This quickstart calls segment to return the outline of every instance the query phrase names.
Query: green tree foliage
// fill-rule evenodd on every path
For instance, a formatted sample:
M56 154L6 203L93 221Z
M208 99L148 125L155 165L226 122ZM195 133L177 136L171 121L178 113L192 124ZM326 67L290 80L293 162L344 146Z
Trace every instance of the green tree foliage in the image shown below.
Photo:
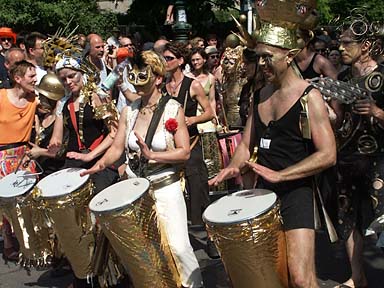
M49 34L54 34L59 27L65 27L73 17L70 27L72 29L79 25L77 32L85 34L92 33L98 33L105 36L113 27L117 25L117 18L115 14L111 13L102 13L98 10L97 1L93 0L66 0L62 1L58 0L0 0L0 25L12 27L17 31L40 31Z

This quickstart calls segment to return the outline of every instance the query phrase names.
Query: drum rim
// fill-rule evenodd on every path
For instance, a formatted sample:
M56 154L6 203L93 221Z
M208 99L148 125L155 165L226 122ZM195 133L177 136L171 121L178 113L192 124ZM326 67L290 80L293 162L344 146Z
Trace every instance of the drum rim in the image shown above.
M86 185L90 179L90 176L88 175L83 176L82 178L86 179L85 180L82 184L72 191L70 192L58 195L48 195L50 196L43 195L43 191L42 190L40 186L39 188L39 184L42 183L51 176L51 177L56 174L62 173L62 171L73 169L78 169L78 171L76 172L86 171L86 169L78 167L73 167L69 168L65 168L57 171L51 174L50 174L44 178L36 184L36 188L40 189L41 191L41 197L47 199L52 199L59 198L70 195L72 193L80 189Z
M31 176L26 176L34 179L34 183L24 192L21 194L8 196L0 195L0 199L4 201L9 200L15 199L15 198L24 196L32 191L35 186L36 188L36 186L38 182L37 180L38 180L36 175L29 175ZM8 174L2 178L0 180L1 181L7 177L11 178L10 177L10 175L17 175L18 173L22 173L24 174L19 177L25 176L23 175L33 174L32 172L23 170L18 171L14 172Z
M130 205L131 205L139 199L140 199L142 195L149 192L150 186L150 182L148 179L140 177L136 177L138 178L131 178L121 181L118 182L105 188L92 198L88 205L89 208L92 213L96 215L100 215L112 213L117 212L123 210ZM94 200L99 195L101 195L101 193L105 192L109 189L114 189L112 188L113 186L122 185L128 182L133 182L135 179L137 182L137 179L144 179L147 183L148 185L146 190L135 199L133 200L129 203L123 204L123 206L107 210L101 210L103 211L98 210L94 210L91 208L91 204ZM96 206L94 205L92 205L92 206Z
M219 201L221 198L218 199L209 205L204 211L202 217L203 220L206 225L223 226L231 226L229 225L244 223L257 217L262 216L269 212L278 202L278 198L276 193L271 190L265 189L261 189L258 188L254 189L249 189L241 190L231 194L229 195L233 195L240 192L244 192L256 190L263 191L268 191L267 195L271 193L275 195L275 200L273 204L269 207L268 207L263 210L258 214L253 216L254 217L248 217L244 219L231 222L227 222L225 223L221 222L217 223L207 219L206 216L206 212L209 206L210 206Z

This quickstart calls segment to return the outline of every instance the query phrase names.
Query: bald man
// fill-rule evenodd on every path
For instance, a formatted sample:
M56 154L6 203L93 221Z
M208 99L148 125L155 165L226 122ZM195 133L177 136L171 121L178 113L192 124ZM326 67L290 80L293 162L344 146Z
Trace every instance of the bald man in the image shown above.
M154 44L153 50L158 53L162 55L164 51L165 45L170 42L169 41L165 39L158 39Z
M103 59L104 55L105 48L105 44L102 38L102 37L97 34L90 34L87 36L87 40L89 44L89 52L88 57L91 63L92 63L99 69L100 75L100 83L97 84L99 84L103 82L107 76L108 72L106 65Z
M22 49L14 47L15 48L11 48L5 52L4 59L4 65L7 71L7 78L1 83L0 84L0 88L11 88L12 86L12 82L9 73L10 68L17 62L24 60L25 60L26 57L24 52Z

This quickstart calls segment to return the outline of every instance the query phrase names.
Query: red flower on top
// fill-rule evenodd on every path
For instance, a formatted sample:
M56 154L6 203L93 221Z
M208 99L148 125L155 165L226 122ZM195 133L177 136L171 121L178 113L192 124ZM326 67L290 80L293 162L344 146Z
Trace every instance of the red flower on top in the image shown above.
M166 130L170 132L171 133L175 133L177 129L178 125L178 123L176 119L174 118L170 118L165 122L165 126Z

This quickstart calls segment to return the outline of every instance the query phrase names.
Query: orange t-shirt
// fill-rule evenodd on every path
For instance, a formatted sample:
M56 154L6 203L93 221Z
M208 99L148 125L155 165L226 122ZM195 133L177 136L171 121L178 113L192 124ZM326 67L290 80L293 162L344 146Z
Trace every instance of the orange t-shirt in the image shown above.
M0 145L2 145L20 142L25 142L30 140L31 133L37 104L37 99L36 97L29 100L27 105L23 108L19 108L12 104L9 100L7 94L7 89L0 89Z

